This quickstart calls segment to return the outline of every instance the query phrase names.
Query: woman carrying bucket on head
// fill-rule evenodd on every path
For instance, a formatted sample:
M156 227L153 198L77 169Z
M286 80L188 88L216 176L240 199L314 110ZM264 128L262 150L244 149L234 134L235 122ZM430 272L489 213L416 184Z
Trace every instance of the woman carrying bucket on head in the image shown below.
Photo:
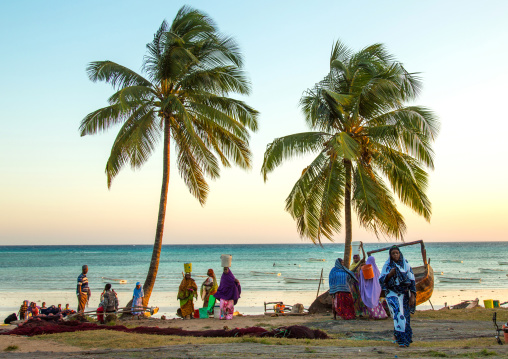
M221 277L220 285L214 296L215 298L220 300L220 320L229 320L233 318L234 309L234 305L236 305L241 293L241 288L240 283L233 274L230 269L232 256L230 255L222 255L221 260L223 268L223 273Z
M380 272L375 262L375 258L373 256L369 256L365 265L361 267L361 273L359 277L359 283L361 298L369 314L369 318L374 319L384 319L388 317L382 305L379 301L381 292L381 287L379 283Z
M180 302L180 307L181 315L183 319L191 319L194 313L194 304L193 302L194 298L197 298L197 293L198 289L196 283L191 277L192 263L185 263L184 265L185 275L179 287L179 290L177 298Z

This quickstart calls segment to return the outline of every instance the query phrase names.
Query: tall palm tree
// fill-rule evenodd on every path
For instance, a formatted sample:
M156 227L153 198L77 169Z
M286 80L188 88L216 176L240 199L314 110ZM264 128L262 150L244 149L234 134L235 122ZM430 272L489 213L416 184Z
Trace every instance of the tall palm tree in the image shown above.
M376 44L365 48L355 53L338 40L331 51L330 70L327 76L304 94L300 101L307 125L315 132L299 133L277 138L267 146L262 167L263 179L286 159L311 153L317 153L316 157L302 173L286 200L286 209L296 221L300 236L320 244L323 236L333 241L333 235L342 229L342 210L344 210L345 234L344 263L349 266L351 255L352 227L352 208L356 213L360 225L377 234L402 240L406 227L403 216L398 212L392 192L396 194L401 202L429 221L431 216L431 204L425 193L428 182L426 168L433 169L433 152L431 144L438 132L439 124L433 113L427 109L419 106L408 106L404 104L417 98L421 85L417 77L409 72L386 51L384 45Z
M209 190L205 176L214 179L219 177L220 163L227 168L233 163L244 169L251 167L251 153L249 147L249 130L257 130L257 112L242 101L229 97L230 93L249 94L250 84L242 69L242 57L234 40L219 33L213 21L202 12L183 6L170 26L164 21L147 47L142 70L146 73L144 77L129 69L111 61L92 61L87 68L89 78L93 81L104 81L112 85L116 91L109 99L109 106L96 110L85 117L80 125L81 136L93 134L104 131L117 124L122 125L114 142L106 165L107 183L110 188L113 179L125 164L130 163L132 168L138 168L146 162L162 138L163 145L163 177L154 247L148 273L143 287L145 296L144 306L148 303L157 275L164 227L170 169L170 143L176 150L176 160L179 172L192 195L204 206Z

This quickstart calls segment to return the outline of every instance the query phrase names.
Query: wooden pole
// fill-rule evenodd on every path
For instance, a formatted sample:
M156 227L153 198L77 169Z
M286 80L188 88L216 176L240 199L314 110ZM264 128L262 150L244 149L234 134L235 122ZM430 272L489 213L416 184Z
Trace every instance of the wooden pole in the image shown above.
M319 282L319 284L317 292L316 299L319 295L320 287L322 281L323 273L323 267L321 273L321 274Z

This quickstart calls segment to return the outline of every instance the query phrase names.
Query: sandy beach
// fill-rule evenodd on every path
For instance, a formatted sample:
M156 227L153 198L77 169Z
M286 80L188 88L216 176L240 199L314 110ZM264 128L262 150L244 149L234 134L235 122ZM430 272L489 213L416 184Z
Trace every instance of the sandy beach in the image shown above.
M301 303L307 308L316 299L316 291L244 291L235 310L247 315L258 315L264 313L264 302L281 301L290 305ZM19 292L1 292L0 297L0 313L2 319L12 312L16 312L24 299L35 301L39 306L43 300L48 305L61 303L63 308L66 303L70 303L71 308L76 309L77 301L74 292L35 292L21 291ZM485 299L497 299L501 302L508 301L508 289L472 289L458 290L434 290L431 300L434 309L441 309L446 303L450 305L457 304L461 301L479 299L482 306ZM163 315L169 318L174 318L178 306L177 297L177 292L153 292L149 305L161 308L156 317ZM93 293L88 307L92 310L98 307L100 293ZM120 306L125 305L131 298L131 293L118 292ZM430 303L426 302L416 308L420 310L432 309ZM202 301L198 299L195 303L196 308L202 305Z

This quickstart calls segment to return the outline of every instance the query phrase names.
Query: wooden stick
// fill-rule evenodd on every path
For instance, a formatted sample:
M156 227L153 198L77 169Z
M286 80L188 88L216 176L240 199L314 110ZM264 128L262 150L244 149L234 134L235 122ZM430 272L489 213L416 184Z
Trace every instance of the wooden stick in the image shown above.
M319 296L320 286L322 281L323 273L323 267L321 273L321 274L318 287L316 298Z

